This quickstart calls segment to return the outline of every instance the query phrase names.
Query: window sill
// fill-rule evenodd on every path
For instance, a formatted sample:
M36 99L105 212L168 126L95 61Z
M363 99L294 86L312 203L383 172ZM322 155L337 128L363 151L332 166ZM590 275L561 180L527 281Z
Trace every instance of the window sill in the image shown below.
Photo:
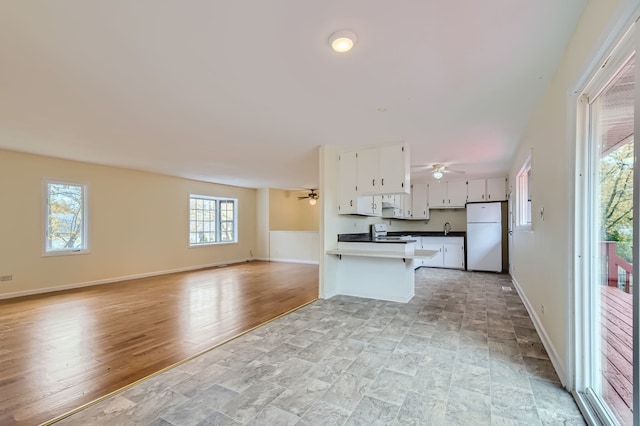
M187 247L191 248L195 248L208 247L221 245L236 244L239 242L237 241L227 241L223 242L217 242L202 244L197 244L193 245L191 244Z
M88 249L80 249L76 250L67 250L47 251L43 251L41 255L41 257L51 257L64 256L79 255L83 255L91 253L92 252Z

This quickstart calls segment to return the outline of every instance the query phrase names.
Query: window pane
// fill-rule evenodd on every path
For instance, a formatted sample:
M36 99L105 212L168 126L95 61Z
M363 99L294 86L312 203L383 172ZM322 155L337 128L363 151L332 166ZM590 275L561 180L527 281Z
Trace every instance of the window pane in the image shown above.
M47 238L46 251L71 250L80 250L85 248L84 241L84 189L82 185L77 185L57 183L49 183L47 197Z
M201 197L190 195L190 233L189 237L190 245L199 245L216 243L218 240L224 242L230 242L235 241L235 231L236 227L235 218L235 200Z

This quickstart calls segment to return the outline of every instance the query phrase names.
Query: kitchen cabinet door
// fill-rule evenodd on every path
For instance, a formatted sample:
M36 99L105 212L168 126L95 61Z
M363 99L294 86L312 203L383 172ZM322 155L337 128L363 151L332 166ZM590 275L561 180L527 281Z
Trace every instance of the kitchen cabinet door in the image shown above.
M447 188L448 202L447 207L451 207L464 208L466 203L467 197L467 186L466 181L452 181L447 183Z
M411 219L413 210L411 209L413 208L412 203L412 198L411 194L402 194L404 195L400 195L402 202L401 200L402 208L402 217L405 219Z
M486 192L487 196L487 201L507 201L506 192L506 178L491 178L486 180L486 184L487 188Z
M429 219L428 193L428 184L414 184L411 189L412 205L412 219Z
M447 207L447 182L437 181L439 182L428 183L428 202L429 208L442 208Z
M362 196L359 196L357 200L357 214L368 216L382 216L382 203L380 195L372 196L374 195L366 195Z
M357 183L357 165L356 152L349 152L340 154L339 159L339 170L340 178L338 212L340 214L356 214L358 209L357 200L357 193L356 189Z
M407 144L400 145L382 146L379 149L379 159L380 163L379 170L379 191L382 193L390 193L399 194L403 193L410 194L410 158Z
M444 264L443 261L444 257L443 256L443 245L438 243L430 243L423 239L423 250L434 250L438 252L436 255L429 259L423 259L423 266L430 267L437 267L442 268Z
M464 269L464 245L459 243L447 243L443 245L443 264L444 268L460 269Z
M382 215L382 195L374 195L373 197L372 195L373 201L373 216L381 217Z
M486 179L472 179L467 182L467 202L482 202L486 201Z
M369 148L367 149L359 150L357 153L357 190L360 195L374 194L378 193L379 187L379 165L380 157L378 148Z

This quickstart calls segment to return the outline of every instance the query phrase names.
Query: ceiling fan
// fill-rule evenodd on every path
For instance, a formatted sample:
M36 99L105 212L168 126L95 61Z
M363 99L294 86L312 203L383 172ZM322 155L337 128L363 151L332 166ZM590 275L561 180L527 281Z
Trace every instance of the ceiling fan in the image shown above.
M299 200L308 199L310 205L314 205L316 204L319 197L319 195L316 191L316 189L309 189L310 192L309 192L307 196L299 196L298 198Z
M452 169L450 169L447 165L439 163L434 163L436 164L429 165L415 166L411 168L415 171L421 171L431 169L431 172L434 178L438 180L442 178L445 173L464 174L466 172Z

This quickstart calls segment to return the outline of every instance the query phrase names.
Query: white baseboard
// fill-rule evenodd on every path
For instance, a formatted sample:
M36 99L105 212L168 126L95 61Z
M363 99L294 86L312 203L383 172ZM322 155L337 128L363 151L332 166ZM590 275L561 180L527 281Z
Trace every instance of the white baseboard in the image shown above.
M117 277L85 282L63 285L54 287L28 290L3 294L0 294L0 300L5 299L34 295L79 288L110 283L137 279L163 275L180 272L183 272L222 266L232 264L237 264L255 260L251 258L246 259L241 259L202 265L192 266L167 270Z
M319 261L307 260L301 260L285 259L271 258L267 261L276 262L290 263L311 264L319 264Z
M560 380L563 386L567 387L567 380L565 364L559 356L557 350L551 341L536 312L527 298L526 295L515 278L512 274L512 281L516 289L526 308L540 338L545 348Z
M319 298L324 299L329 299L340 294L337 290L336 291L330 292L323 295L319 295Z

